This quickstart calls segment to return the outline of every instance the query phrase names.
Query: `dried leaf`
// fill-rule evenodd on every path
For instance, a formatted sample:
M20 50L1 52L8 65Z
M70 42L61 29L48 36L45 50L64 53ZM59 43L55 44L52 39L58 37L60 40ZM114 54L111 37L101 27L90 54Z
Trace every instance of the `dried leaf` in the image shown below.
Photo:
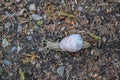
M20 10L18 14L20 16L21 14L22 16L25 10L25 8L24 8Z
M22 59L22 61L25 65L25 63L30 63L32 61L28 58L24 59Z
M94 34L89 34L91 37L97 40L101 40L101 37Z
M4 15L0 17L0 19L1 17L0 22L2 22L8 18L8 16Z
M0 52L0 58L3 58L3 55L1 49Z
M71 23L73 26L75 24L75 20L72 20Z
M30 60L32 61L39 58L39 56L35 54L25 54L32 59Z
M24 57L25 55L25 59L22 59L22 62L25 63L33 62L35 60L39 58L39 56L35 54L25 54Z
M20 68L19 72L21 80L25 80L25 74L24 73Z
M67 18L65 19L66 23L72 23L70 22L72 21Z
M60 15L66 16L70 18L73 18L76 17L72 14L64 13L65 12L60 12Z
M38 22L37 20L37 25L42 25L43 23L42 19L41 21L40 19Z

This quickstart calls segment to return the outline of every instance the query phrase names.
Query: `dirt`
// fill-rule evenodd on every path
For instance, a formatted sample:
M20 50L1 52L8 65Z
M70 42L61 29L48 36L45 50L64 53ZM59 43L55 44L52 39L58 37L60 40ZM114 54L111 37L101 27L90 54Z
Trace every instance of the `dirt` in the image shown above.
M0 80L120 80L120 71L120 1L108 0L1 0L0 3ZM69 52L64 52L47 49L45 48L46 44L43 38L51 41L61 41L65 37L76 33L76 34L80 33L83 39L91 44L91 47L87 48L88 49L83 49L78 52L73 53ZM57 71L61 65L64 72L59 74ZM39 16L33 18L40 20L35 20L31 17L33 13ZM35 5L32 10L29 9L31 4Z

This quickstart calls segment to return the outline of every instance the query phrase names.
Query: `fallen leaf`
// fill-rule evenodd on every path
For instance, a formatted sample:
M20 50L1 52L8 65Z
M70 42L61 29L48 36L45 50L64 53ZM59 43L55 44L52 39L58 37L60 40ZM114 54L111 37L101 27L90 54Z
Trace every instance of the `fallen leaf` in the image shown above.
M70 18L74 18L76 17L72 14L64 13L65 12L61 12L58 14L69 17Z
M37 25L42 25L43 23L42 19L41 21L40 19L38 22L37 20Z
M101 40L101 37L94 34L89 34L91 37L97 40Z
M18 14L19 16L23 15L23 14L25 10L25 8L24 8L20 10Z
M25 63L23 64L28 63L32 61L28 58L24 59L22 59L22 62Z
M25 76L24 72L20 69L19 68L19 72L21 80L25 80Z
M75 24L75 20L72 20L71 23L73 26Z
M25 59L22 59L22 62L25 63L33 62L35 60L39 58L39 56L35 54L25 54L24 57L25 55Z

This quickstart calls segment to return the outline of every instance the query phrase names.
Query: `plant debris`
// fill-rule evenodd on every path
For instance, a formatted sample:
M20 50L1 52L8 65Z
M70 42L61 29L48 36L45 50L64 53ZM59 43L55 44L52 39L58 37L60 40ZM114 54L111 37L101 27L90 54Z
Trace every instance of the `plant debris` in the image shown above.
M25 63L33 62L35 60L39 58L40 57L34 54L27 54L23 56L26 56L25 59L22 59L22 62Z
M19 71L20 77L21 80L25 80L25 76L24 72L20 69Z

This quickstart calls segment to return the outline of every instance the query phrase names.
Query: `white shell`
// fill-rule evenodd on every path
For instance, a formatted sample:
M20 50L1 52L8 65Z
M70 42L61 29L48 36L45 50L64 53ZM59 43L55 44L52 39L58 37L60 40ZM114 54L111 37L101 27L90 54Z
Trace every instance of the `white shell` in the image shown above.
M82 39L80 34L73 34L69 36L62 39L60 43L60 47L63 51L76 52L80 50L82 48L83 44L83 39Z

